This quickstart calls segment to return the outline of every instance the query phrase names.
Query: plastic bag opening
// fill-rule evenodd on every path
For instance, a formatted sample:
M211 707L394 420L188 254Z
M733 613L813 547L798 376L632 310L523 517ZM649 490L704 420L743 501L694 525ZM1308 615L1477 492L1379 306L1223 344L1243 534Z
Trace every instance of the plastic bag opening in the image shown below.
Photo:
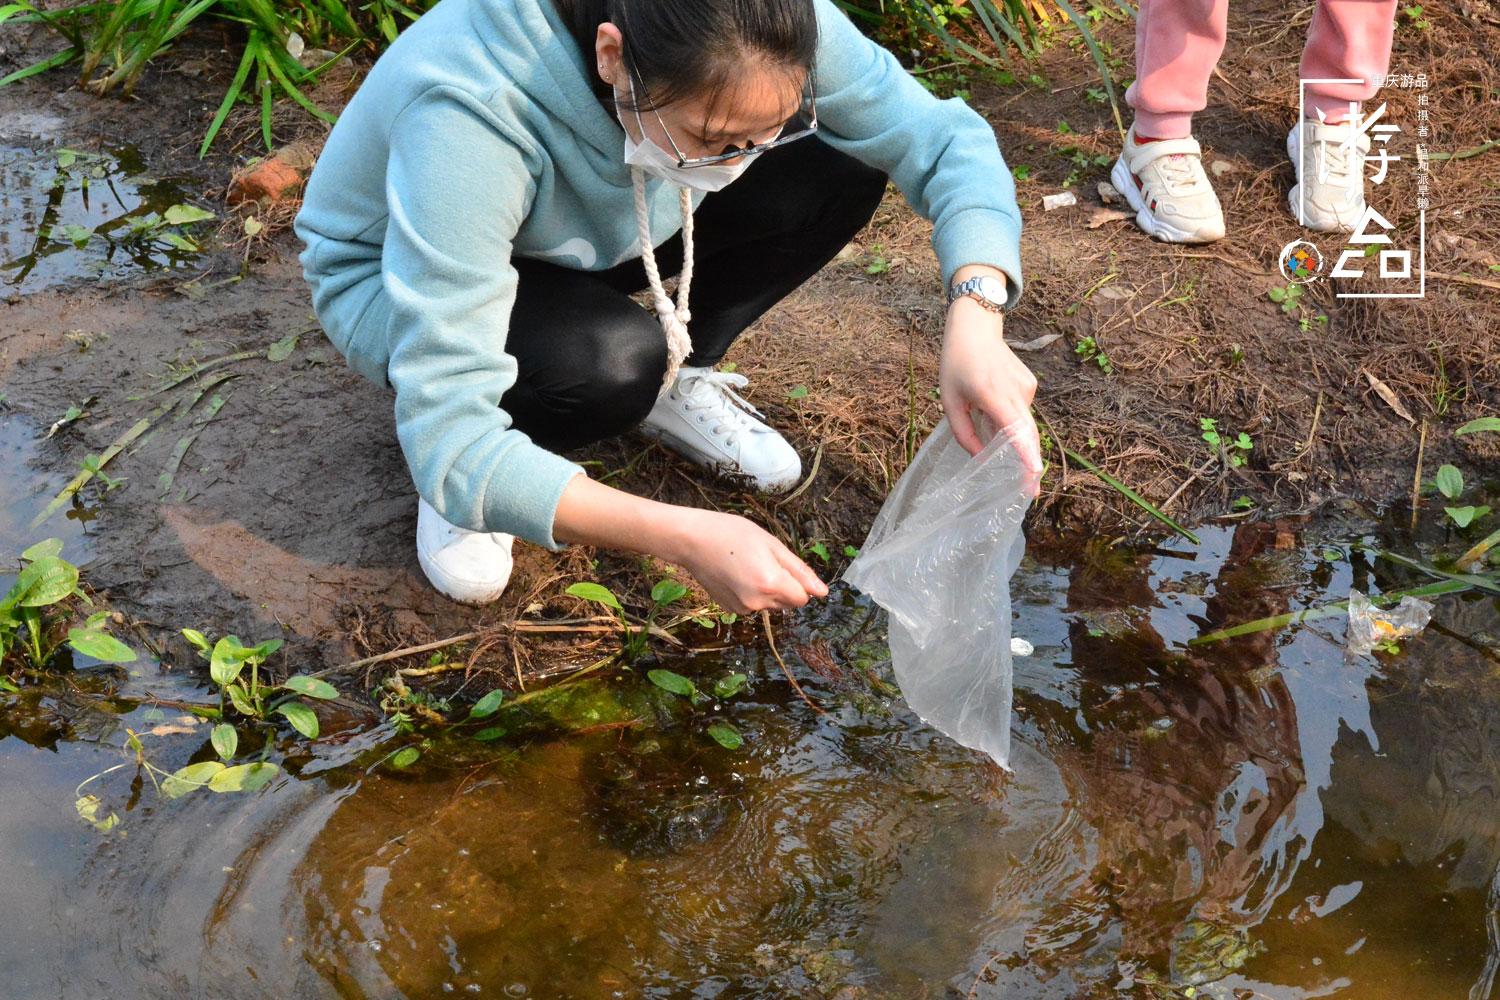
M887 610L893 670L907 703L921 718L961 744L984 752L1008 771L1012 687L1009 582L1024 554L1023 522L1037 478L1023 466L1015 447L1019 424L991 433L983 450L972 456L956 441L945 417L923 444L877 516L859 555L841 577Z

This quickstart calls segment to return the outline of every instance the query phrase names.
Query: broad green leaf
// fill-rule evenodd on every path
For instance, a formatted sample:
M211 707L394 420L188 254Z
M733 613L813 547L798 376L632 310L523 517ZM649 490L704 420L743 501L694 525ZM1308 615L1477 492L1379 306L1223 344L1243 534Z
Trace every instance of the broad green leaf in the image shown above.
M421 751L415 747L406 747L394 754L391 760L392 767L401 768L405 768L410 766L416 762L421 756Z
M284 646L284 641L278 638L265 641L246 651L245 659L254 658L260 663Z
M504 693L502 689L495 689L486 694L472 706L468 718L473 719L482 719L494 714L498 709L503 701Z
M568 587L566 593L573 596L603 604L618 610L623 610L618 600L611 591L599 584L590 582L579 582Z
M166 209L162 217L165 223L171 225L180 225L215 219L217 217L212 213L192 205L184 204L177 204Z
M1448 515L1459 528L1466 528L1477 518L1481 518L1490 512L1488 505L1472 506L1460 507L1444 507L1445 511Z
M483 742L488 741L492 741L501 737L507 732L504 726L492 726L480 730L473 734L472 739Z
M1442 495L1450 499L1456 499L1463 491L1463 476L1457 468L1449 464L1444 464L1438 470L1434 478L1434 483Z
M672 604L686 595L688 589L684 584L674 579L669 578L658 581L654 586L651 593L653 602L663 606Z
M316 714L306 705L297 701L292 701L278 706L276 711L285 717L297 731L309 739L316 739L319 734L319 724Z
M66 169L72 166L76 160L78 155L76 151L66 148L62 148L56 151L56 158L59 168Z
M58 557L63 547L63 543L61 539L54 537L39 542L29 547L21 553L21 558L29 562L51 557Z
M723 747L731 750L739 748L743 742L741 734L730 724L721 720L717 720L708 726L707 731L710 736Z
M247 652L234 636L225 636L217 641L213 647L210 659L210 673L214 682L222 687L226 687L235 681L242 670Z
M205 636L197 630L189 628L183 628L181 633L192 645L201 650L208 651L211 649L211 645Z
M218 793L237 792L254 792L265 786L280 771L277 764L261 761L224 768L213 775L207 784L210 790Z
M225 769L225 765L219 761L206 761L184 766L161 781L161 792L169 798L178 798L191 792L200 787L206 787L214 776Z
M67 643L73 650L100 662L113 663L128 663L137 659L137 653L127 645L114 637L100 630L71 628L68 633Z
M23 607L44 607L57 603L70 595L78 584L78 569L71 564L54 556L39 559L28 564L17 577L14 590L19 591L18 604Z
M1481 432L1493 432L1500 433L1500 417L1489 416L1475 419L1463 425L1455 431L1455 435L1463 435Z
M221 723L213 728L210 741L222 760L229 761L234 757L238 744L238 733L234 726L226 723Z
M242 685L237 683L226 686L225 690L235 708L244 715L251 717L258 717L260 712Z
M717 679L714 683L714 694L721 699L727 699L741 690L747 678L746 674L736 672L727 677Z
M648 677L652 683L672 693L689 697L695 693L696 689L692 682L687 678L675 672L660 668L656 668L648 671Z
M286 680L281 686L287 689L295 691L305 696L323 700L332 700L338 698L338 692L332 685L325 681L305 675L294 675Z
M267 360L274 362L282 362L292 355L300 335L294 333L275 341L267 349Z
M174 248L189 253L199 252L201 248L189 238L174 232L168 231L160 234L158 238L165 242Z

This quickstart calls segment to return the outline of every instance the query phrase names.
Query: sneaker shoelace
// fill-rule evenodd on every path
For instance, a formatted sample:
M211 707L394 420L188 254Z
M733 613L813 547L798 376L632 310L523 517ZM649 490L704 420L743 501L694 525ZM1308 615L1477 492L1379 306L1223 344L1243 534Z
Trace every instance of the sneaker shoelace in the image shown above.
M1162 158L1158 161L1171 186L1173 194L1186 193L1194 193L1200 184L1200 177L1193 169L1188 155L1183 153L1175 153Z
M758 428L758 423L751 415L764 419L764 415L731 387L746 387L749 378L739 373L714 370L700 374L683 375L678 381L677 391L683 401L683 409L690 412L702 410L707 411L704 416L715 420L710 433L723 436L726 445L732 446L737 443L740 432L752 432Z
M1354 163L1358 161L1358 146L1352 141L1346 143L1343 137L1330 137L1327 132L1319 132L1315 141L1315 178L1339 186L1350 186L1350 180L1354 171Z

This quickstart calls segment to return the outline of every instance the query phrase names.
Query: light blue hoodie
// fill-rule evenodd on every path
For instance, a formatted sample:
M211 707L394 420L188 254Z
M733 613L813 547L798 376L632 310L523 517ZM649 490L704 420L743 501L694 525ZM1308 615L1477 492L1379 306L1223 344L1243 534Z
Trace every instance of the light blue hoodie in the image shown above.
M587 62L550 0L442 0L386 50L340 116L310 177L294 229L306 245L300 258L323 329L357 372L395 390L395 428L417 490L446 520L468 529L507 532L554 550L564 547L552 537L555 508L568 480L585 470L514 429L499 401L517 379L517 363L504 347L518 279L510 257L545 258L572 269L601 270L641 255L630 169L623 161L625 132L591 90L592 52ZM1007 273L1010 307L1021 293L1020 221L1012 179L988 123L960 99L937 100L911 77L888 51L866 38L831 0L813 0L820 34L815 60L819 137L888 175L915 209L933 223L932 241L946 288L955 270L968 263L987 263ZM647 177L652 247L668 240L682 225L676 185ZM389 311L388 321L369 322L370 309ZM695 209L705 192L691 192Z

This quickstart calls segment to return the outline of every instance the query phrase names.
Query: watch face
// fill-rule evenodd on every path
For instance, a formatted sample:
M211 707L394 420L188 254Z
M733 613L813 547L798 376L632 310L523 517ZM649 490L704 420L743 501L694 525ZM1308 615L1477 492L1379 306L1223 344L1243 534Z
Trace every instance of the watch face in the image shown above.
M1005 283L992 275L982 275L979 280L978 289L981 294L995 303L1003 305L1007 297Z

